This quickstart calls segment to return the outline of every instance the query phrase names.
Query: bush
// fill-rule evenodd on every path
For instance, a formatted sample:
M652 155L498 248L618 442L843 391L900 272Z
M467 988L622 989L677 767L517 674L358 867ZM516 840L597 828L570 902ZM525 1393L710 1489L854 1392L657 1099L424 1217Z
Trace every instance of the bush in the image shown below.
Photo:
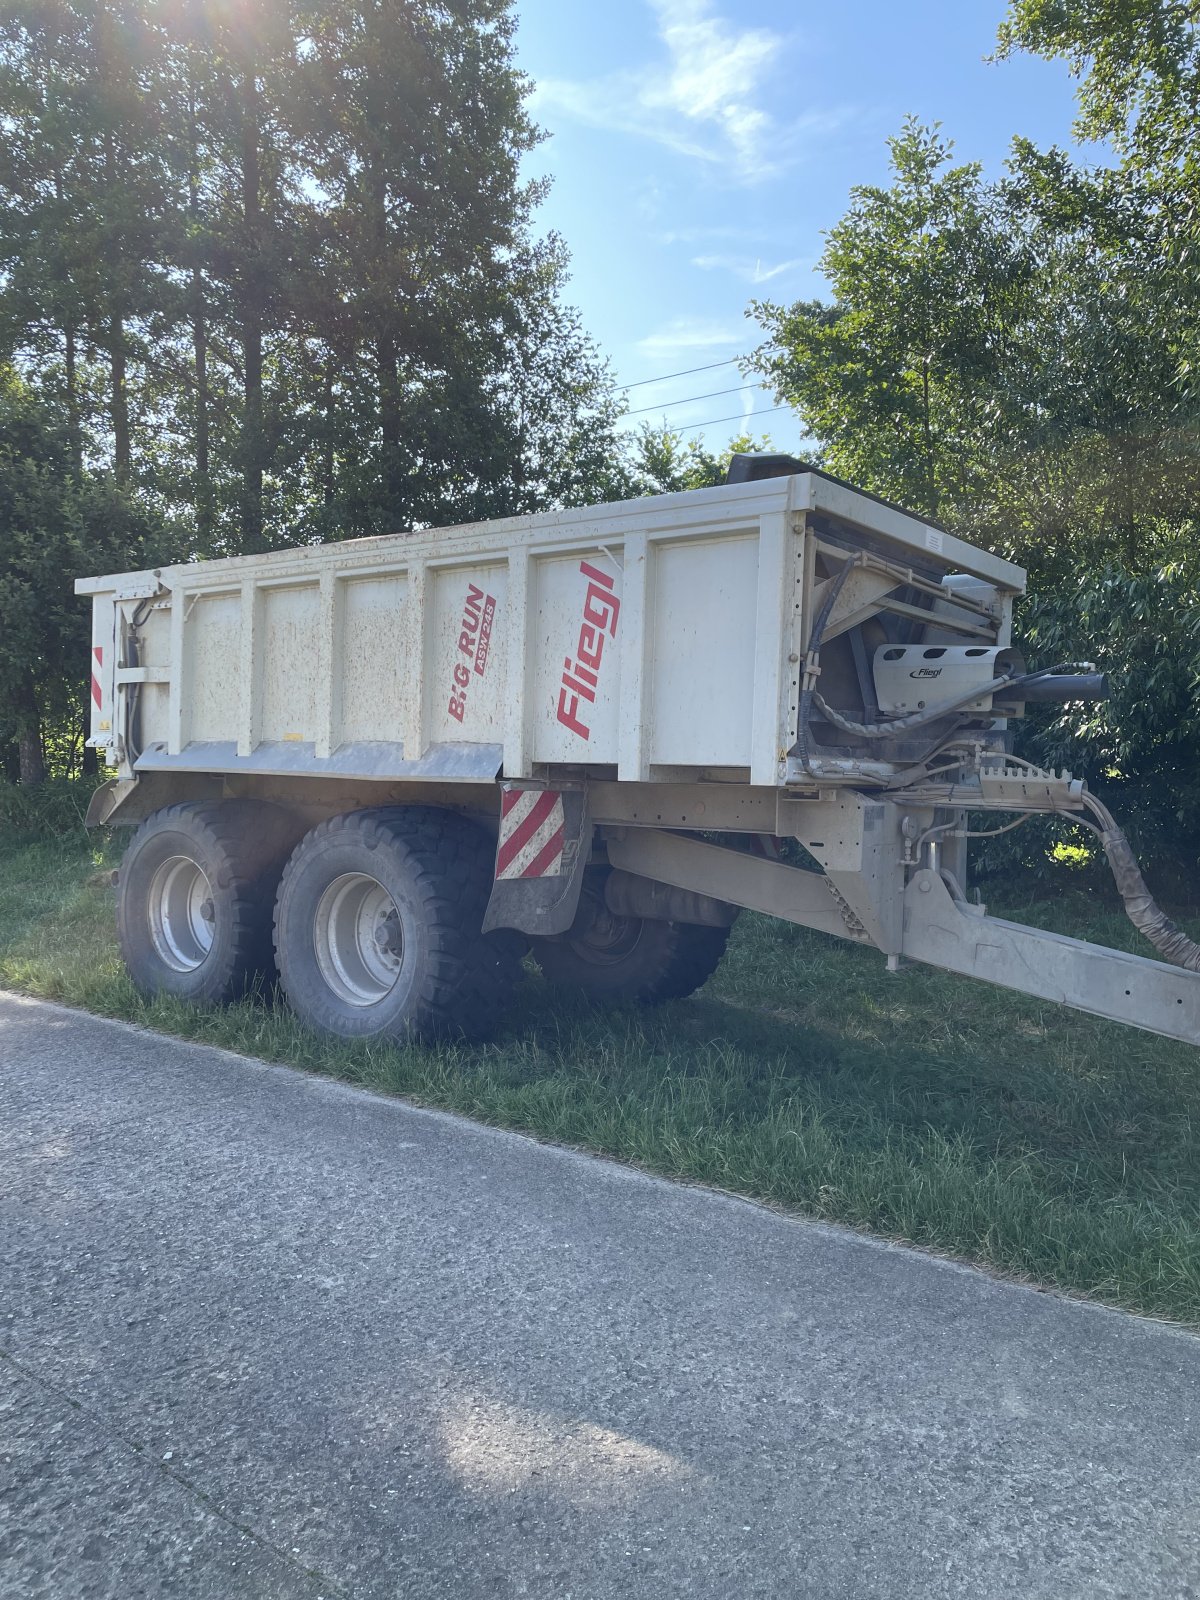
M1016 752L1045 768L1070 768L1107 804L1127 833L1143 864L1168 899L1194 897L1200 864L1200 549L1182 534L1164 538L1137 564L1110 559L1091 565L1081 562L1069 572L1030 574L1031 595L1019 611L1016 633L1032 668L1086 659L1110 675L1111 698L1095 706L1036 707L1017 725ZM1080 864L1072 850L1095 844L1091 835L1064 822L1034 822L977 849L977 870L993 875L1019 870L1038 876L1058 875L1052 850L1058 845L1058 862ZM1107 872L1101 855L1097 869Z
M83 824L91 794L102 780L98 777L77 780L49 779L37 786L22 786L0 781L0 850L42 840L73 840L82 844L86 838Z

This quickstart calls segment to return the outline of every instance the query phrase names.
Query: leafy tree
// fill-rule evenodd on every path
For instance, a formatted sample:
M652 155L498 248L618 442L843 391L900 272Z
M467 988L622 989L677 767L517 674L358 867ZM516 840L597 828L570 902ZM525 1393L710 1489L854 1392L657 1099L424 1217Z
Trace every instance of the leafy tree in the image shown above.
M15 0L0 23L0 347L48 399L65 402L78 466L102 466L151 496L165 516L190 521L197 554L221 554L602 496L615 447L612 381L574 314L558 302L567 259L559 241L535 239L532 218L544 185L522 181L520 163L539 136L524 110L529 86L514 65L511 0L237 0Z
M1025 752L1043 765L1086 770L1114 809L1129 822L1131 834L1150 862L1177 872L1194 870L1200 828L1200 554L1192 527L1178 532L1163 531L1133 564L1116 556L1064 573L1061 585L1034 588L1021 613L1022 634L1028 650L1042 662L1085 657L1110 674L1111 697L1101 704L1032 717L1022 736Z
M160 67L163 35L153 10L136 0L21 0L0 19L0 111L6 122L4 153L0 161L0 266L7 278L1 315L8 349L62 362L62 381L77 463L88 446L104 445L120 482L132 479L136 395L131 392L131 369L146 366L148 326L171 293L160 240L169 207L170 174L154 99L147 93ZM90 441L84 436L87 411L78 368L81 342L103 363L105 391Z
M821 265L833 288L833 302L809 301L787 306L754 301L750 308L769 336L750 364L775 386L777 397L795 406L807 428L823 443L830 470L935 516L968 499L978 485L980 445L997 427L998 378L1013 323L1013 309L1029 276L1029 261L1009 230L997 197L984 186L978 165L950 166L952 146L938 131L911 120L890 144L894 182L892 188L856 187L847 214L830 232Z
M1200 493L1196 406L1176 380L1191 338L1173 267L1162 259L1155 198L1131 172L1081 172L1064 156L1017 141L1007 178L985 186L977 168L951 166L951 146L934 131L911 124L892 144L894 185L854 191L848 215L832 230L823 262L835 295L831 302L751 305L770 338L751 358L821 442L832 471L940 518L961 532L1038 567L1070 565L1080 540L1119 550L1130 560L1161 525L1190 518Z
M454 507L456 516L478 518L597 503L624 498L633 492L616 450L616 428L623 406L614 387L611 370L583 330L577 313L560 305L555 290L564 260L556 247L545 260L536 258L529 263L534 279L510 313L508 335L499 357L493 352L486 371L478 373L477 430L472 430L463 464L476 480Z
M1083 171L1062 154L1017 141L1006 178L987 185L976 168L952 166L950 146L934 132L910 123L893 145L894 183L887 189L854 190L847 215L831 232L824 262L834 298L787 307L754 305L769 338L752 359L823 445L833 471L939 517L957 533L1016 558L1029 569L1031 598L1018 612L1018 631L1035 666L1083 656L1109 666L1117 691L1111 702L1091 712L1038 713L1020 726L1020 749L1033 760L1082 768L1118 808L1128 802L1141 821L1141 844L1161 861L1195 860L1200 839L1200 728L1186 709L1200 688L1195 563L1186 554L1195 541L1200 490L1200 409L1180 375L1194 342L1194 294L1168 244L1169 216L1156 181L1130 163L1113 170Z
M1049 59L1065 59L1079 83L1079 132L1086 138L1113 139L1123 154L1154 165L1182 161L1193 164L1200 153L1200 4L1195 0L1013 0L999 31L999 53L1004 56L1019 48Z
M65 414L40 401L11 368L0 368L0 573L0 740L17 746L17 772L22 783L37 784L46 776L41 730L47 718L79 717L91 621L72 593L73 574L151 564L166 548L161 529L131 502L110 477L81 480L73 471L71 435Z
M1014 0L1000 31L1000 54L1021 48L1049 59L1065 60L1078 80L1079 116L1076 130L1085 138L1107 139L1121 159L1121 172L1101 175L1107 182L1129 182L1138 192L1142 209L1139 232L1151 224L1153 236L1152 270L1160 280L1168 279L1176 312L1157 332L1177 357L1171 388L1190 398L1200 392L1200 364L1195 355L1200 327L1200 51L1200 4L1193 0Z
M413 480L426 469L410 437L413 423L427 423L428 392L478 344L500 339L514 255L520 256L538 186L520 182L519 162L537 139L523 106L523 85L511 61L513 21L507 0L416 0L406 5L319 1L305 10L301 23L308 47L297 67L295 121L309 167L326 201L318 206L325 250L316 259L344 292L318 311L314 332L371 364L379 428L376 513L384 526L399 524L408 508ZM319 311L330 312L334 326L323 330Z
M769 436L755 437L747 432L734 438L717 455L706 449L699 437L686 439L683 431L664 423L659 425L644 424L638 432L629 463L634 492L640 494L663 494L716 486L724 483L731 459L737 453L768 452L773 449Z
M1173 264L1163 257L1160 210L1152 191L1131 171L1082 172L1057 150L1044 155L1018 140L1007 181L1000 187L1010 226L1024 238L1033 269L1004 377L1010 433L995 452L994 538L1000 538L999 521L1008 520L1011 541L1035 564L1049 544L1099 544L1135 564L1143 550L1156 548L1160 529L1190 522L1200 493L1200 459L1194 446L1200 409L1179 375L1192 343L1193 318Z

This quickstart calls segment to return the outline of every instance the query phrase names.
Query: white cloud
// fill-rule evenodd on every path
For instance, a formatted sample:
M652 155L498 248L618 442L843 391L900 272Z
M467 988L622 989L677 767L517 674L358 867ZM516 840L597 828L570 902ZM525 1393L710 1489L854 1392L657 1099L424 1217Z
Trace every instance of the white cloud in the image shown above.
M706 255L692 258L692 265L706 271L727 271L753 285L761 285L803 267L811 267L812 263L809 258L799 257L772 264L764 262L761 258L725 255Z
M781 123L763 108L769 80L779 68L788 44L786 36L764 28L741 28L716 13L714 0L647 0L658 22L658 35L665 48L665 60L591 81L542 80L534 94L534 112L558 111L592 125L641 136L713 166L741 183L777 176L799 158L810 135L841 123L842 115L810 111L790 123Z
M671 66L666 76L648 81L643 90L644 105L669 117L682 116L694 124L712 123L722 132L739 164L752 170L768 142L770 120L757 104L758 95L783 40L763 28L738 31L713 14L709 0L652 0Z
M706 225L669 229L661 232L656 236L659 243L668 246L679 243L695 245L719 240L749 246L755 243L766 242L775 236L767 230L754 229L739 225Z
M638 341L636 348L642 355L659 357L710 352L717 354L730 349L739 349L747 342L744 329L729 324L701 318L677 318L662 328Z

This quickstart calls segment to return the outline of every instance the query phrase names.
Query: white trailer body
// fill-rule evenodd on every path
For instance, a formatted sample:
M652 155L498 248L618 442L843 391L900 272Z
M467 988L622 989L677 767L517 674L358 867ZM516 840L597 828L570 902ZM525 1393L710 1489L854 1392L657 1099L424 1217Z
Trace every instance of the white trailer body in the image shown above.
M1200 1042L1200 976L1177 968L997 923L965 900L965 809L1082 812L1083 786L1006 759L1006 717L1037 691L1010 650L1012 599L1024 590L1024 572L921 519L810 470L752 481L615 505L79 580L93 604L91 741L117 775L95 801L93 820L146 824L169 807L198 808L297 846L331 819L413 806L465 816L491 832L487 927L522 929L555 964L565 941L581 949L583 910L614 950L633 924L719 928L747 905L879 947L890 959L924 960ZM158 867L140 891L155 903L123 908L126 948L142 916L151 957L165 961L163 984L202 995L207 936L219 918L207 867ZM341 908L313 911L336 990L341 936L363 955L360 1031L405 1031L375 996L402 954L367 981L391 900L362 885ZM820 873L779 861L761 841L797 839ZM736 848L738 835L758 841L758 855ZM1046 953L1030 965L1027 940Z
M810 473L656 499L80 581L76 590L93 598L94 683L91 740L125 776L132 766L122 715L135 682L144 729L137 771L182 770L490 782L585 766L607 768L621 783L693 778L718 769L727 780L769 786L788 783L787 753L794 741L800 654L815 551L803 534L810 515L832 515L871 531L897 567L970 574L996 587L1001 613L996 620L964 613L965 637L1006 644L1010 597L1024 590L1024 572L897 510ZM117 608L149 598L142 666L121 666Z

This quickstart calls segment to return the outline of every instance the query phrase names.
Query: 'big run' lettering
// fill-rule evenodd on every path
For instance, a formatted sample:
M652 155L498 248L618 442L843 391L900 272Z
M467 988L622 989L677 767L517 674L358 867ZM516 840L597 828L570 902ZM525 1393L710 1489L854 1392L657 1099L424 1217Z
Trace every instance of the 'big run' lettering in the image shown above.
M482 676L486 669L490 647L496 603L494 595L486 594L475 584L469 583L458 639L458 655L466 659L457 660L452 673L453 683L448 703L449 714L462 724L465 715L467 691L471 681L472 664L475 674Z
M583 720L583 702L594 703L599 679L599 670L607 638L615 638L620 606L613 579L586 561L580 561L580 571L589 581L584 601L583 618L574 659L566 658L558 697L557 720L586 741L590 736L590 728Z

